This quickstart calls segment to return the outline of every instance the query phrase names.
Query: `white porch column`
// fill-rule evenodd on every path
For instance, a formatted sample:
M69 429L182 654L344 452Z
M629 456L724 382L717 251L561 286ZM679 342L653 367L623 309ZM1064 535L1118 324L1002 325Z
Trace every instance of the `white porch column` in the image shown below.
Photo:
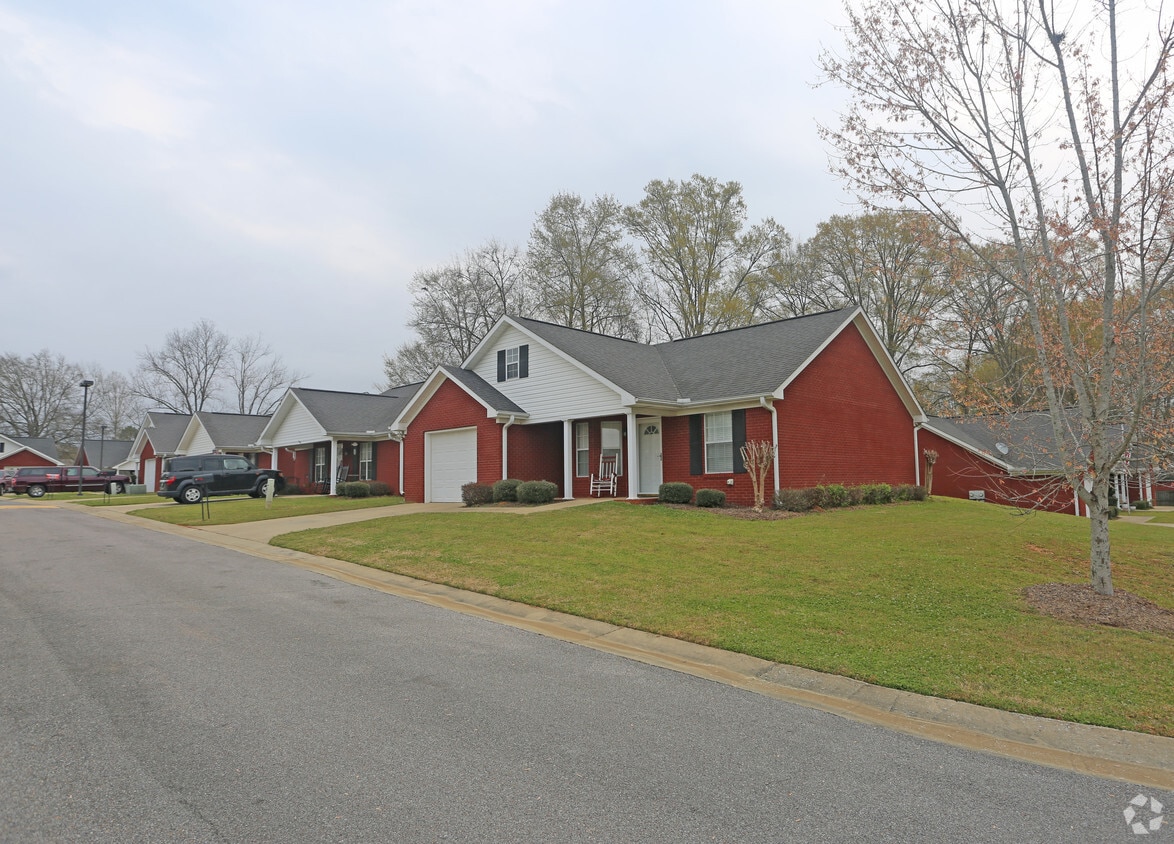
M1152 479L1152 474L1149 470L1145 470L1144 474L1145 480L1145 493L1144 498L1152 505L1154 501L1154 497Z
M339 449L341 444L332 440L330 451L331 456L330 463L329 494L333 496L337 494L337 488L336 490L339 461Z
M639 466L639 434L634 410L629 410L626 417L627 443L627 464L625 468L628 476L628 499L638 499L640 485Z
M574 498L573 489L574 468L575 462L574 421L570 419L563 419L564 474L563 483L565 500L570 500Z
M399 487L398 492L402 497L404 494L404 484L405 472L404 463L405 451L404 438L402 437L398 440L399 448L399 464L398 481ZM404 437L407 436L405 431Z

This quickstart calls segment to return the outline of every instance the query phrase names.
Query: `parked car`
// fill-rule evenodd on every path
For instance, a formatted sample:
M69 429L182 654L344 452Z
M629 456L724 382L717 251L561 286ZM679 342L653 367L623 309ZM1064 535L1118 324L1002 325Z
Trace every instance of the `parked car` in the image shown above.
M274 478L276 491L282 491L286 481L280 471L259 468L246 458L237 455L217 454L204 454L171 458L165 465L157 495L174 499L176 503L193 504L198 503L206 497L247 494L255 498L265 494L265 483Z
M18 495L26 493L32 498L39 498L50 492L67 492L79 490L79 485L82 491L99 491L117 494L125 492L125 487L129 480L128 476L103 471L91 466L63 466L59 467L21 467L9 483L10 490Z

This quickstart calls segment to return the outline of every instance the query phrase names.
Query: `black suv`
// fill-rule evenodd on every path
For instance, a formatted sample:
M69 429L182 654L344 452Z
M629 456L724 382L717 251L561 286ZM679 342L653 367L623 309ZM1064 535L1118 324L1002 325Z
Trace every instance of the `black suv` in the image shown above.
M172 498L178 503L195 504L209 496L219 496L247 494L253 497L259 497L265 494L265 484L271 478L275 480L275 491L281 491L285 485L285 479L279 471L259 468L244 457L226 454L206 454L170 458L162 475L158 495Z

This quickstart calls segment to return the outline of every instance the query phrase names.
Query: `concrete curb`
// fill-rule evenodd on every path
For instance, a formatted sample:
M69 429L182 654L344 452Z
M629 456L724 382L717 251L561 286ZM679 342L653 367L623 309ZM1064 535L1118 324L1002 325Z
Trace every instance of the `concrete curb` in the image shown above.
M1085 774L1174 791L1174 739L1030 716L883 687L574 616L269 545L273 536L305 529L422 512L471 512L459 505L399 505L392 512L364 510L195 529L146 520L107 508L82 508L98 516L296 566L343 581L463 613L834 714L940 742ZM550 511L546 508L491 511L525 515Z

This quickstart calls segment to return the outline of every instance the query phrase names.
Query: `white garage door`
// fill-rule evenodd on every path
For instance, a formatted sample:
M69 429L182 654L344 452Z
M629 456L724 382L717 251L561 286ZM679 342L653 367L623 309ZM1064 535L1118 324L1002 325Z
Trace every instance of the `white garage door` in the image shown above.
M426 464L428 475L428 501L439 502L461 502L461 486L477 480L477 454L476 429L461 429L452 431L430 432L426 434L427 445Z

